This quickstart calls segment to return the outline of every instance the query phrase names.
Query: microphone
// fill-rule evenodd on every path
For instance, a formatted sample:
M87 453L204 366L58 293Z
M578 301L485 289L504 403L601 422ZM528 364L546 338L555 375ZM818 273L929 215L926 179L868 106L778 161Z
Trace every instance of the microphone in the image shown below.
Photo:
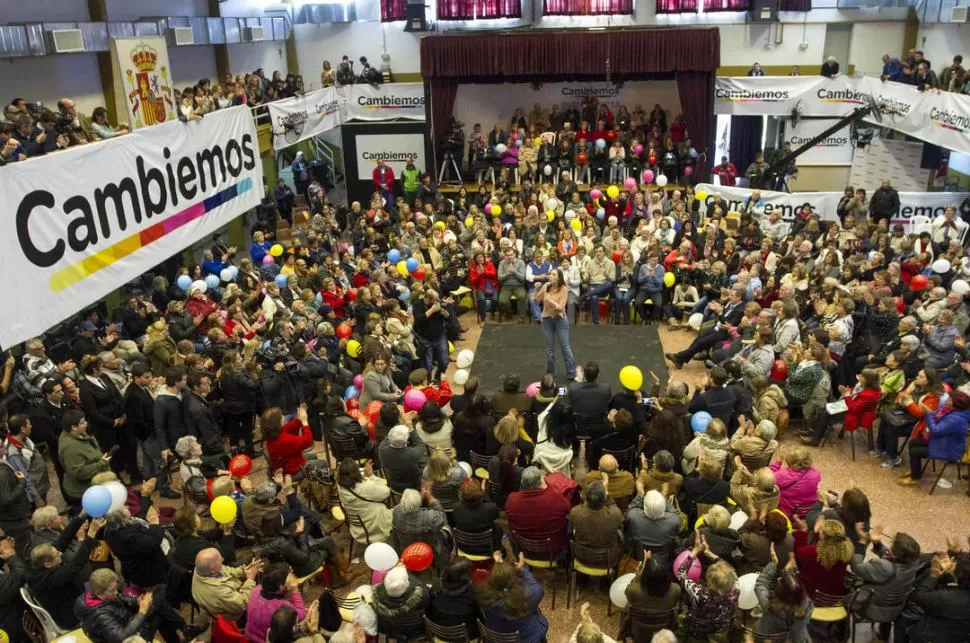
M108 451L105 455L109 459L113 457L120 451L121 447L120 445L113 445Z

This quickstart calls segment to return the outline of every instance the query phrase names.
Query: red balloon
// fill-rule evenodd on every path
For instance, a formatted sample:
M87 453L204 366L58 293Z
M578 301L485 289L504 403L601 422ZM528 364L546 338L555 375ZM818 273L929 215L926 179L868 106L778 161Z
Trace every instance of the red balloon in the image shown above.
M925 289L928 284L928 280L926 276L921 274L917 274L912 277L910 284L911 289L914 291L921 291Z
M622 251L618 250L614 250L612 254L612 257L613 261L617 263L621 261L622 257Z
M338 338L342 339L346 339L351 337L352 333L352 327L345 322L341 322L337 327L335 332Z
M771 381L783 381L787 379L788 371L788 364L783 360L779 359L774 361L771 368L770 377Z
M605 137L607 141L612 142L616 140L617 135L615 131L614 130L610 130L606 132Z
M352 302L356 300L357 294L357 290L356 288L352 288L347 291L347 296L348 300Z
M899 314L904 314L905 308L905 300L901 297L896 297L895 302L896 308Z
M588 161L588 158L586 154L581 152L582 153L577 154L576 161L578 165L586 165Z
M422 571L430 567L433 561L433 552L431 546L423 542L416 542L405 548L401 555L400 559L408 570L416 572Z
M382 407L383 403L378 400L374 400L369 403L365 408L364 413L366 417L372 421L376 421Z
M375 439L375 425L374 421L372 421L367 424L367 427L370 439L373 440Z
M419 266L411 275L418 281L422 281L426 276L426 271L423 266Z
M240 478L245 476L252 471L253 463L250 457L244 454L240 454L233 457L230 461L228 467L230 474L234 477Z
M474 567L470 572L470 576L473 582L477 585L484 584L488 579L490 575L490 569L483 567Z
M360 416L360 412L358 408L353 408L355 409L351 409L347 410L347 415L352 418L356 420L359 420Z
M345 401L345 407L348 411L358 409L359 411L359 398L351 398Z
M654 155L649 155L647 159L648 165L652 166L656 165L657 161L657 157Z

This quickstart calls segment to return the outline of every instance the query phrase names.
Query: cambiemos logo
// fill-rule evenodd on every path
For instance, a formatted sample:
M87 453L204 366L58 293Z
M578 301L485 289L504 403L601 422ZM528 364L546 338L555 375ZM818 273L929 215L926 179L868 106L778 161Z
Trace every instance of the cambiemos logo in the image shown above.
M607 98L619 96L620 89L614 86L606 87L580 86L582 87L561 87L561 95L571 97L576 96L581 97L589 95L601 98Z
M242 173L255 169L257 161L257 148L251 134L245 134L239 140L233 139L192 155L173 159L169 147L163 148L162 153L166 162L163 167L148 167L142 154L134 158L134 166L122 180L94 187L90 193L72 195L58 203L53 192L45 190L35 190L25 195L16 208L15 221L19 245L25 258L40 268L52 267L63 258L68 248L75 252L88 254L84 259L53 274L49 282L52 292L59 292L253 189L253 180L249 177L235 181ZM63 229L56 231L58 238L50 247L41 248L31 235L30 218L39 209L59 209L64 216L55 216L54 221L63 221ZM137 225L186 202L191 202L206 193L210 194L150 226L109 245L104 244L127 229L130 221ZM48 236L54 236L49 229L44 229Z
M817 96L822 102L831 103L838 103L860 105L865 103L867 94L865 92L861 92L850 89L832 90L822 88L817 91Z
M372 97L362 95L357 98L358 104L362 107L369 109L406 109L410 108L423 107L426 102L425 96L408 96L388 95Z
M912 109L912 105L908 102L896 99L890 96L879 94L876 98L877 103L882 111L888 115L899 116L906 117Z
M717 99L732 102L758 102L767 103L788 101L791 97L790 90L760 90L738 89L733 90L723 89L716 89L715 95Z
M417 160L418 156L416 153L408 152L403 152L384 151L380 152L362 152L361 158L368 161L382 161L394 163L395 162L406 162L410 160Z
M846 136L831 136L831 137L824 139L815 145L814 147L841 147L849 144L849 138ZM792 136L789 140L793 146L799 147L811 141L812 137Z
M930 111L929 116L934 125L964 134L970 132L970 115L964 114L960 114L944 109L933 107Z

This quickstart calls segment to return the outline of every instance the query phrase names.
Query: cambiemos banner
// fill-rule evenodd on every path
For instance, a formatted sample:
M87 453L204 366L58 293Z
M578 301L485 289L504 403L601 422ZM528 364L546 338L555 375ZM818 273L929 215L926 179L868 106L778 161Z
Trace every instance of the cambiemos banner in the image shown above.
M837 208L842 192L814 192L788 193L760 190L760 197L764 204L763 210L766 217L774 211L780 211L782 220L794 222L794 212L808 202L823 220L838 221ZM947 206L958 206L970 193L938 192L929 193L921 192L900 192L900 213L892 222L903 224L909 233L908 224L914 216L924 216L933 219L942 214ZM739 211L746 200L752 194L752 189L709 184L698 184L695 188L695 193L704 191L708 196L701 211L706 213L706 206L714 194L719 194L728 204L728 211Z
M844 128L827 137L798 157L797 161L800 166L823 165L851 165L853 158L853 142L849 128ZM786 128L786 140L790 141L795 151L838 121L834 119L810 119L802 118L793 124L790 120Z
M378 161L382 160L393 170L396 180L400 181L401 173L409 159L413 159L416 166L422 170L428 167L426 162L424 136L420 134L384 134L380 135L359 135L355 136L358 179L362 181L371 181Z
M218 229L260 203L262 171L254 122L250 110L242 106L214 112L195 122L173 121L135 130L132 134L9 165L0 172L0 190L8 207L0 237L0 292L7 305L0 307L0 346L9 347L44 331Z
M282 100L271 102L267 104L273 130L273 141L274 149L283 149L300 141L317 136L339 126L341 122L340 113L340 102L335 88L330 87Z
M715 114L751 115L769 115L790 114L803 98L808 95L818 83L818 77L802 76L793 77L764 76L760 77L717 77L715 87Z
M342 87L337 90L341 100L341 121L357 120L364 121L379 121L397 119L424 121L426 116L425 109L426 104L423 83L392 83L376 86L365 84L356 84Z

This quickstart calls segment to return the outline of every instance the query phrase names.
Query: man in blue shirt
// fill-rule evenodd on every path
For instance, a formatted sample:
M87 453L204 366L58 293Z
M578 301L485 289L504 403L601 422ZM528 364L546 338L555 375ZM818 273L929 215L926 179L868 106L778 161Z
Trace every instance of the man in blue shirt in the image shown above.
M888 54L884 54L882 60L884 64L881 76L881 80L899 82L902 74L902 65L899 59L894 57L890 57Z

